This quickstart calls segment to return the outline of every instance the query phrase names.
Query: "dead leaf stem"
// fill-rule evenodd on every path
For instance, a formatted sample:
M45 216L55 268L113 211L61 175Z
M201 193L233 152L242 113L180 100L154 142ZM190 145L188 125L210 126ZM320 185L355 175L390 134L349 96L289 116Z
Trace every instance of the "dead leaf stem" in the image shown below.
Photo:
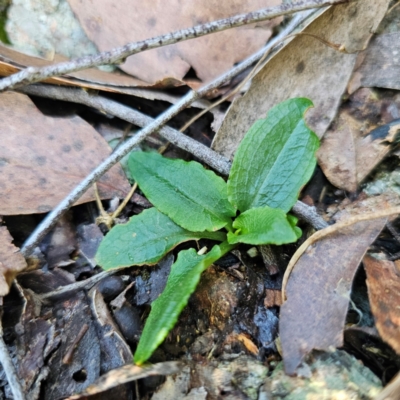
M315 233L304 242L297 250L291 259L288 265L283 278L282 285L282 301L284 302L286 299L286 288L290 275L296 264L299 259L306 250L315 243L325 237L329 235L342 229L355 224L359 222L386 217L392 216L393 215L400 214L400 207L393 207L386 210L380 211L372 213L368 213L363 215L358 215L339 222L333 225L327 227Z
M51 77L59 76L97 66L123 63L126 58L134 54L191 39L233 28L268 20L276 17L310 9L345 3L352 0L302 0L293 4L289 3L285 3L278 6L268 8L227 18L204 24L198 25L141 41L129 43L122 47L115 48L109 51L103 52L90 56L83 57L45 67L29 67L0 81L0 91L13 89L44 80Z

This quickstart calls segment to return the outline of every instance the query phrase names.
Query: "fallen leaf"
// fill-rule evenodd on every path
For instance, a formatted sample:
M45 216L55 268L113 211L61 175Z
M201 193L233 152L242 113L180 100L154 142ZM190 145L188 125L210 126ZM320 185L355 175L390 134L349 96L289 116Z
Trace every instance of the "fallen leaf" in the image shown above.
M197 1L193 0L182 3L180 1L168 2L168 6L162 1L141 2L128 0L116 2L109 0L98 0L95 7L90 3L77 0L67 0L87 35L102 52L118 46L122 46L129 42L143 40L151 37L200 24L236 15L245 11L249 12L279 4L280 0L237 0L226 2L211 0L203 0L200 8ZM126 72L147 82L154 83L169 78L181 80L192 66L197 76L203 82L211 80L263 46L271 35L271 29L282 19L278 19L260 24L237 28L153 50L131 56L119 67Z
M285 370L288 374L294 374L297 368L304 358L312 349L325 350L329 351L333 347L338 347L342 345L343 337L343 330L349 302L351 286L355 273L362 258L370 245L376 238L386 223L386 217L377 219L360 221L354 224L340 228L333 226L324 229L313 235L322 238L314 243L310 237L294 255L295 265L287 284L287 301L281 306L280 319L280 334ZM323 237L324 231L331 233ZM292 261L288 267L290 272ZM296 254L301 254L300 259Z
M38 399L42 383L50 373L46 361L60 345L61 338L56 331L56 320L49 318L43 318L40 314L42 303L32 290L26 289L22 289L17 283L15 287L23 301L23 306L19 317L15 326L15 342L11 345L15 348L16 359L18 367L18 377L20 381L24 392L27 398L34 400ZM20 314L16 312L15 301L9 298L13 296L8 296L5 300L5 314L3 318L9 320L15 318L10 314Z
M365 0L331 7L307 26L303 32L315 35L334 44L344 45L349 54L344 54L329 47L312 37L301 35L296 37L268 61L253 80L250 88L245 95L233 102L221 127L214 138L213 148L227 157L232 157L239 143L255 120L265 117L267 111L280 102L295 97L309 97L316 107L310 110L306 118L311 128L321 138L334 117L342 96L352 72L356 59L355 52L363 49L370 35L376 28L386 11L388 1Z
M9 215L39 213L47 212L55 206L102 161L108 156L111 150L107 144L88 123L78 117L68 118L54 118L43 115L27 96L12 92L7 92L0 95L0 113L2 117L2 124L0 130L0 137L2 145L0 149L0 214ZM115 165L98 183L101 198L124 197L129 191L130 187L120 167ZM80 204L94 199L94 193L91 188L76 204Z
M180 86L183 82L170 79L160 82L156 85L150 85L147 83L120 71L108 72L100 70L96 68L89 68L84 70L73 72L63 76L48 78L44 82L60 85L85 88L130 95L151 100L157 99L173 103L178 101L180 97L155 89L167 86ZM7 76L16 73L29 66L38 67L43 67L66 61L64 57L56 55L53 61L49 61L44 59L19 52L0 43L0 76ZM207 107L200 100L193 104L200 108Z
M102 372L106 372L122 366L126 364L131 364L133 357L133 355L120 330L112 317L109 309L102 295L98 289L98 285L89 291L88 297L89 299L94 322L98 334L100 346L102 352L101 363L101 368Z
M177 373L181 370L183 364L176 361L170 361L141 367L134 365L126 365L111 371L103 375L92 385L87 388L82 394L69 397L65 400L77 400L84 399L89 396L104 392L109 389L114 388L125 383L152 376L163 375L169 375Z
M23 271L27 266L25 259L19 252L18 248L12 244L13 239L6 227L2 226L0 229L0 296L6 296L9 292L9 288L12 282L19 272Z
M355 215L369 214L373 213L377 210L387 210L387 209L400 206L400 198L399 194L393 191L388 191L380 195L368 197L362 191L359 196L352 202L347 198L340 203L331 205L327 211L327 217L332 221L339 222Z
M376 87L400 90L400 86L400 36L400 32L394 32L376 36L371 42L366 50L359 54L359 66L355 71L349 83L348 91L352 93L359 87Z
M395 350L397 354L400 354L400 337L399 333L400 325L400 272L395 262L381 259L368 255L363 259L363 263L367 276L368 295L370 302L371 310L375 320L376 327L382 339L390 345Z
M78 291L53 304L52 303L50 318L56 318L56 327L62 327L59 332L60 338L60 344L46 363L49 369L49 374L44 383L42 389L43 397L48 398L64 398L78 392L82 391L99 378L102 355L100 344L100 339L97 334L97 328L93 319L88 299L84 291Z
M322 139L321 147L317 152L318 162L328 180L335 186L350 192L355 192L360 184L391 150L400 130L400 119L394 119L390 112L383 115L384 104L389 102L397 110L396 103L388 98L379 99L376 92L366 89L358 89L341 108L337 117Z

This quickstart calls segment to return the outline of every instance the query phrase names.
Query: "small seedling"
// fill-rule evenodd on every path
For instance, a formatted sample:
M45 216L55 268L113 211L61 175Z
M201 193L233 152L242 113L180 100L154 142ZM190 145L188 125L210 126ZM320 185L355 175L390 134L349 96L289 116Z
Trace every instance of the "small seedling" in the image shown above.
M105 269L136 265L153 265L179 244L188 240L209 239L219 242L206 254L192 249L180 251L170 273L164 292L153 303L134 357L135 364L143 364L165 338L176 322L180 313L198 284L201 273L239 243L258 245L267 244L279 245L294 242L301 236L301 230L296 226L297 218L287 214L296 201L301 189L311 177L316 164L315 153L319 145L318 137L306 125L303 117L306 110L313 105L307 98L294 98L279 104L269 111L267 118L256 121L238 147L227 182L198 163L168 159L156 153L135 152L130 155L129 164L131 174L144 194L155 207L134 216L125 224L115 226L102 242L96 256L97 263Z

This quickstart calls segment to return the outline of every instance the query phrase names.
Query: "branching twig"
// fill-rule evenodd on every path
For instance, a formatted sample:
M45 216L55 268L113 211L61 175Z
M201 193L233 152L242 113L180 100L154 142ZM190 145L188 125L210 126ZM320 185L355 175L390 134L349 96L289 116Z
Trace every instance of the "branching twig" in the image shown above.
M97 66L111 64L120 64L129 56L144 51L176 43L181 41L195 38L225 30L274 18L280 16L305 10L349 2L349 0L302 0L293 4L285 4L231 17L185 29L152 38L142 41L130 43L122 47L112 49L112 50L44 67L29 67L0 81L0 92L9 89L13 89L41 81L51 77L63 75L85 69Z
M99 96L92 96L81 90L54 88L25 88L23 92L40 95L40 90L43 95L57 99L64 100L61 93L68 93L69 101L82 103L109 113L144 128L116 150L78 185L40 224L24 244L20 252L25 256L29 255L36 245L41 241L48 231L54 227L58 220L86 191L92 185L109 169L126 155L138 144L149 135L161 129L163 136L172 143L189 151L225 175L229 174L230 162L211 150L190 138L171 128L163 126L173 117L196 100L228 81L246 69L261 57L267 49L263 49L197 91L190 92L168 110L154 120L118 103Z

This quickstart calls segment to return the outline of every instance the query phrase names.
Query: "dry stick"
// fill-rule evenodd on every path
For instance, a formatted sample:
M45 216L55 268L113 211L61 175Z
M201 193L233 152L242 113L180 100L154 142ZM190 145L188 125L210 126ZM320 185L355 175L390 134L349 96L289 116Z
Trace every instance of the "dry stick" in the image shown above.
M19 379L14 365L9 354L7 347L4 341L3 334L3 330L2 323L0 317L0 362L6 375L7 381L10 387L14 400L25 400L25 396Z
M67 293L78 290L84 290L82 289L88 290L103 279L116 273L127 268L125 267L120 267L110 270L101 272L93 276L82 281L80 281L67 285L61 287L50 292L45 293L38 296L41 301L54 298Z
M400 214L400 207L392 207L391 209L385 210L373 213L369 213L362 215L358 215L339 222L326 228L316 232L303 243L296 251L292 257L288 265L283 278L282 285L282 297L283 303L286 299L286 288L289 277L291 273L297 262L302 255L308 248L319 240L335 232L347 227L355 224L359 222L371 220L386 217L393 215Z
M276 17L310 9L345 3L350 0L303 0L293 4L285 4L227 18L162 35L141 41L130 43L122 47L117 48L91 56L87 56L61 63L40 68L34 67L29 67L0 81L0 91L17 88L29 84L41 81L51 77L58 76L85 69L97 66L111 64L121 64L127 57L137 53L191 39L233 28L238 27L271 19Z
M159 130L172 118L195 101L228 81L251 65L256 57L261 57L266 48L259 52L239 64L227 72L201 88L197 91L191 91L178 102L142 129L133 137L117 149L103 162L96 168L82 181L69 194L54 210L50 212L34 231L21 248L21 252L24 256L28 256L32 252L35 247L55 225L60 217L83 195L91 185L95 182L114 165L126 155L137 145L149 135Z
M145 127L154 122L154 119L141 113L138 111L122 104L96 94L92 94L83 89L68 88L48 85L30 85L17 91L31 95L83 104L119 118L140 127ZM178 147L191 153L222 174L228 176L231 164L229 160L193 139L168 126L164 126L159 129L158 133L167 140Z

